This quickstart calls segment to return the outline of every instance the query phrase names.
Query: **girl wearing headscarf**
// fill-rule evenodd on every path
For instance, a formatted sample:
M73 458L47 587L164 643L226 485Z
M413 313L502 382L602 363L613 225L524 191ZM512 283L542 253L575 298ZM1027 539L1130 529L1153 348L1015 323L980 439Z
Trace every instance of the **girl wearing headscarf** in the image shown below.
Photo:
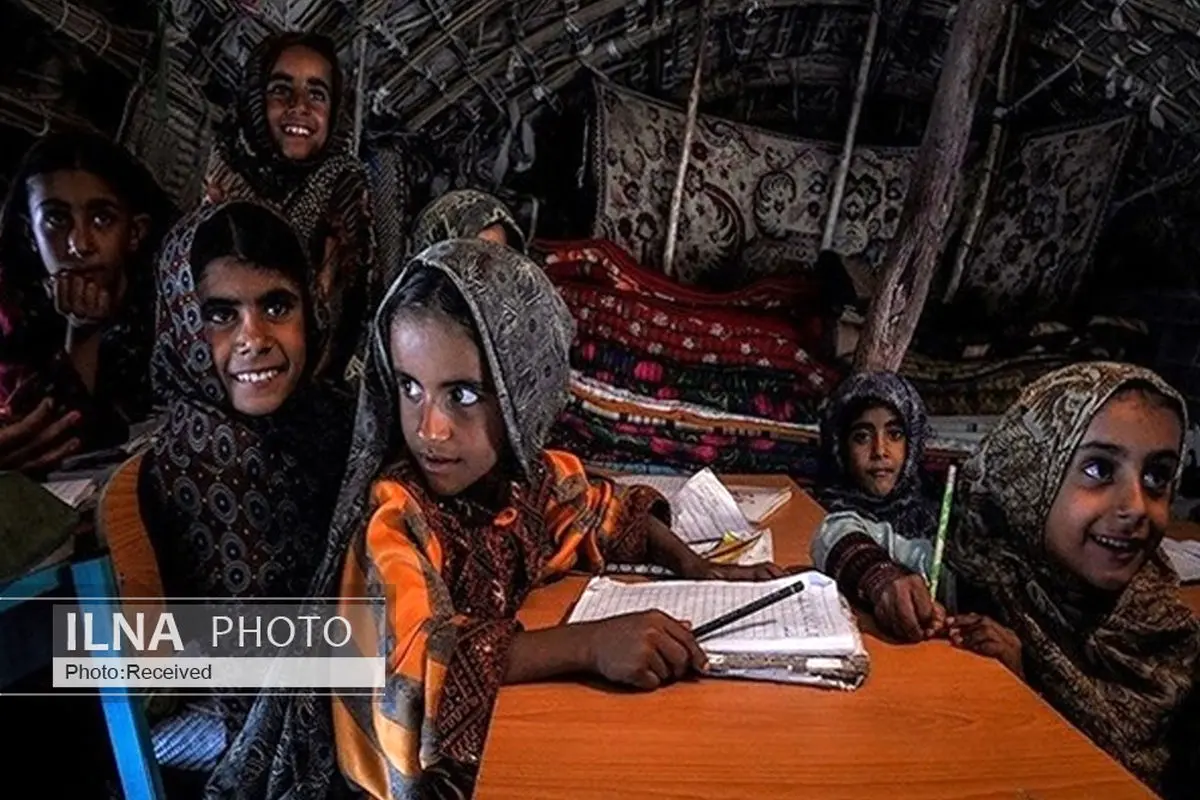
M946 621L952 643L999 659L1034 688L1066 718L1151 787L1158 789L1167 760L1171 726L1179 722L1178 709L1191 687L1200 644L1198 621L1179 598L1178 579L1159 546L1170 518L1170 504L1181 466L1180 452L1187 423L1186 407L1180 395L1152 371L1126 364L1092 362L1061 368L1029 385L966 464L961 479L967 496L946 552L954 581L972 587L979 613L959 614ZM969 595L960 588L958 594L965 604Z
M120 146L89 132L54 133L36 142L17 169L0 218L0 427L0 469L49 470L74 451L107 447L125 441L129 425L147 418L152 408L148 364L152 339L153 273L151 260L172 217L171 205L148 171Z
M156 390L168 400L168 420L143 462L140 486L166 590L170 596L229 597L304 597L324 545L346 457L350 428L350 399L313 377L312 353L319 352L320 336L313 322L304 252L286 221L268 209L245 201L203 208L176 228L161 257L156 343L152 359Z
M720 567L708 564L671 533L665 499L647 487L625 488L589 475L574 455L543 449L547 433L564 404L569 378L568 352L575 326L565 305L539 266L510 248L472 238L438 243L412 260L388 293L377 316L357 422L365 452L357 452L342 496L359 510L341 583L341 597L379 596L385 587L397 601L388 608L386 647L390 672L386 688L371 696L340 696L333 701L339 759L344 773L371 796L392 800L455 791L470 795L499 685L582 672L649 690L704 666L704 657L685 626L657 612L526 633L514 616L533 587L572 568L597 569L607 561L661 564L688 578L755 579L783 574L776 566Z
M493 195L475 190L453 190L444 194L425 208L418 217L413 230L413 253L419 253L435 243L452 239L479 238L503 244L523 253L527 252L526 236L506 205Z
M215 147L206 179L206 198L210 203L245 198L267 203L283 214L295 228L313 263L309 285L315 304L317 324L329 330L320 352L313 353L314 375L341 379L355 378L361 370L358 354L363 333L363 321L380 288L373 272L374 245L365 169L352 151L344 93L344 80L334 43L327 37L309 33L285 33L265 39L248 56L237 100L237 113Z
M928 569L937 520L934 503L926 493L921 467L929 426L924 404L912 383L892 372L868 372L851 375L835 391L822 410L819 479L814 495L828 513L813 540L814 564L837 580L844 594L873 612L883 629L900 638L914 642L936 632L944 613L929 595L925 582L918 573Z

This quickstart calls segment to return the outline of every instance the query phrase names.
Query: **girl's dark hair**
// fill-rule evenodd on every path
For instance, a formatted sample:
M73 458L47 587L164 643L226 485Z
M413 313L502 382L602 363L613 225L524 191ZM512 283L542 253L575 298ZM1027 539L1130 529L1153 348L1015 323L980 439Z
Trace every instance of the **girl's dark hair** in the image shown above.
M38 140L27 152L16 170L0 213L0 264L6 272L5 280L40 281L41 260L32 250L29 243L28 192L27 182L32 177L63 170L81 170L99 177L123 200L133 214L148 214L151 220L149 231L141 249L151 257L172 221L174 214L173 204L148 171L131 153L103 136L85 131L72 131L51 134Z
M263 206L246 202L234 202L223 207L198 226L195 233L189 258L194 281L199 285L209 264L218 259L231 258L256 268L280 273L297 284L304 291L306 302L309 267L305 252L296 233L283 218Z
M426 266L418 266L409 270L390 305L393 309L390 320L393 324L403 313L418 310L422 312L442 315L465 328L479 345L480 336L472 312L461 292L445 272L437 268Z

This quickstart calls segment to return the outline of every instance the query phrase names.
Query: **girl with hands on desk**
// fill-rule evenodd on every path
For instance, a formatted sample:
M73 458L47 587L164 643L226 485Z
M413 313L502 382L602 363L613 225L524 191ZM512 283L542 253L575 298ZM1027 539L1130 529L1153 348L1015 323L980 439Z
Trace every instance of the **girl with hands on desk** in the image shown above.
M515 615L534 587L574 569L598 571L608 562L659 564L686 578L758 579L783 574L774 566L749 569L713 568L670 531L668 502L650 487L627 487L587 474L577 456L543 448L550 429L566 402L574 324L567 307L541 268L513 248L471 237L434 244L409 261L387 292L373 326L348 475L334 523L332 541L348 548L341 584L342 597L391 596L386 623L387 686L373 696L337 697L334 708L338 755L345 774L368 794L379 798L415 797L454 789L469 796L500 685L587 673L641 689L652 689L702 668L706 660L686 624L654 612L526 632Z
M870 609L883 631L903 641L917 642L941 633L945 622L945 609L930 594L924 577L904 564L914 559L929 564L937 522L936 508L920 469L929 428L925 407L913 384L891 372L868 372L852 375L841 384L823 407L821 422L820 478L814 496L829 513L813 541L814 564L837 580L843 593L859 605ZM898 544L907 558L893 557Z

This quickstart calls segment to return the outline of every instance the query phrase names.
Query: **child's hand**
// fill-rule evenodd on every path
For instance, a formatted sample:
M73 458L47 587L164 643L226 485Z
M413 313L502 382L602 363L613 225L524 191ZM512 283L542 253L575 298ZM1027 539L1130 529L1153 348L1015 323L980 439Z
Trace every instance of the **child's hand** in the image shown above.
M616 617L588 624L593 627L589 648L592 671L611 681L645 690L653 690L665 683L682 678L691 671L703 671L707 666L707 659L686 625L659 611L649 611Z
M963 614L949 618L946 623L950 640L954 646L997 659L1014 674L1023 678L1022 653L1021 641L1013 631L1000 624L990 617L978 614Z
M781 567L771 562L764 562L746 566L735 565L707 564L704 573L695 578L703 580L744 581L762 581L785 577L789 573Z
M66 318L71 325L77 328L106 321L114 315L115 308L112 295L86 272L75 270L63 270L50 279L51 290L57 313Z
M873 613L876 620L887 633L907 642L915 642L934 637L943 630L946 620L945 609L931 597L925 580L920 575L906 574L887 584L874 600Z
M80 448L80 440L71 435L71 429L81 421L78 411L62 414L55 411L51 400L45 398L33 412L0 428L0 470L20 470L35 472L51 469Z

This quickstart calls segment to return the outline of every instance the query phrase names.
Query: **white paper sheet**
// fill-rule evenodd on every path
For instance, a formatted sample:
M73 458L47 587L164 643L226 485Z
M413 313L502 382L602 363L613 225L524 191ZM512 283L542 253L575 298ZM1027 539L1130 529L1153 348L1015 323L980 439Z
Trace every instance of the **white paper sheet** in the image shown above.
M791 490L787 488L777 489L759 487L739 486L731 486L729 491L746 519L755 525L761 524L765 519L784 505L791 498Z
M593 621L623 614L658 609L671 616L698 626L798 580L804 580L805 587L802 592L742 619L700 643L708 653L757 653L817 655L850 655L861 651L861 639L854 619L841 600L835 582L820 573L811 571L767 582L671 581L629 584L603 577L592 578L573 611L569 622Z
M90 479L74 479L70 480L54 481L42 484L45 488L65 503L76 508L90 497L95 490L95 482Z
M739 533L748 530L752 527L728 490L709 468L695 474L671 499L673 516L672 529L683 541L691 543L721 539L728 532Z
M687 486L690 492L714 493L718 491L711 485L714 480L733 501L744 518L751 526L759 524L788 500L792 494L789 488L778 489L752 486L725 486L711 471L706 469L690 478L678 475L623 475L616 478L616 482L626 486L645 485L655 489L664 495L672 505L673 516L678 517L680 513L675 498ZM689 487L692 481L697 482Z
M1200 541L1190 540L1177 540L1165 537L1162 542L1163 548L1182 582L1200 582Z

